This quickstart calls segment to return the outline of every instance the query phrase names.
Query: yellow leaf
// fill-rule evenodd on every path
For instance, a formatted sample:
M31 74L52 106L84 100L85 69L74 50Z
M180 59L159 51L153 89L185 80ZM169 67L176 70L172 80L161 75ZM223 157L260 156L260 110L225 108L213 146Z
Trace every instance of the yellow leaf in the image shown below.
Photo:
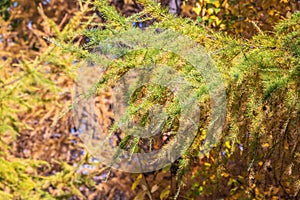
M207 13L210 15L214 13L214 10L212 8L208 8L210 9L207 9Z
M229 150L231 147L230 141L226 141L225 144L225 145Z
M207 21L209 17L207 15L202 18L204 20L202 21Z
M214 20L217 18L215 15L212 15L208 18Z
M263 146L261 147L265 148L269 147L269 144L267 143L265 143L261 145Z
M216 20L216 25L221 25L219 24L223 21L222 20L221 21L218 17Z
M170 185L162 191L160 195L160 200L164 200L167 199L170 193Z
M135 190L135 189L139 184L141 180L143 175L141 173L136 179L132 185L131 189L134 190Z
M218 1L216 1L213 3L217 9L218 8L220 7L220 2Z
M222 176L226 178L229 177L229 174L225 172L221 173L221 177Z
M200 7L199 3L196 3L196 5L197 7L191 9L197 14L198 15L199 15L201 10L201 5Z
M204 166L209 167L211 166L211 164L206 162L205 161Z
M202 130L202 135L201 133L200 139L204 139L203 140L206 138L207 132L206 130Z

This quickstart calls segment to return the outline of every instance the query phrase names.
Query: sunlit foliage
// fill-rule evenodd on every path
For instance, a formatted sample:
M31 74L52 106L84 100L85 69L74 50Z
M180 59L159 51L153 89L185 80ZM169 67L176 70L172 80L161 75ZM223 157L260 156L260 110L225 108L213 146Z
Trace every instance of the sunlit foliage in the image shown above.
M204 24L210 27L213 27L230 33L239 34L244 37L250 37L262 30L265 31L271 31L275 24L284 19L289 19L293 13L300 10L300 4L298 0L267 0L263 1L251 0L187 0L183 1L182 10L182 15L192 17L197 20L200 24Z
M227 197L233 199L299 199L300 181L299 111L300 65L300 14L288 14L297 9L292 2L283 1L274 8L267 0L265 4L253 5L253 1L240 1L233 6L234 1L200 1L189 9L196 13L197 21L179 18L175 18L153 1L143 0L138 2L142 11L130 17L122 16L105 1L83 2L53 0L49 1L1 1L0 37L0 199L83 199L87 197L91 199L112 199L123 196L139 199L196 198L218 199ZM82 59L92 56L89 50L115 33L139 28L138 22L160 28L171 29L190 37L203 46L210 54L221 73L225 82L228 101L226 122L220 143L208 154L201 154L201 145L205 137L210 114L209 96L205 95L199 102L202 112L199 131L193 144L178 161L160 171L147 174L137 174L132 184L130 175L118 173L110 177L106 168L99 164L92 164L91 156L87 154L78 156L83 147L74 133L71 111L72 107L71 94L79 63ZM142 64L156 60L178 69L191 67L179 56L157 51L150 52L150 56L144 56L145 52L141 51L126 56L110 66L107 71L107 82L103 82L103 87L112 85L118 76L126 72L127 67L135 67L138 61ZM219 33L199 24L215 27L236 33L242 33L245 29L253 38L247 41ZM286 17L270 32L262 32L270 29L277 21ZM190 73L192 78L202 84L197 74ZM159 94L158 88L152 88ZM145 60L138 59L143 55ZM246 9L250 14L245 15Z

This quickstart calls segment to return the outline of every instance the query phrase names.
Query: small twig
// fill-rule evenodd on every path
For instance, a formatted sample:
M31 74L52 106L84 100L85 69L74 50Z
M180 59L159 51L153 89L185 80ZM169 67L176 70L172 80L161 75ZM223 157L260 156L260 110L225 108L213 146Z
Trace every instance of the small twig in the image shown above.
M142 175L146 185L147 191L148 197L149 195L150 200L154 200L153 199L151 191L150 186L146 178L144 173L143 172ZM138 154L137 153L139 163L141 168L142 173L143 171L144 171L143 168L141 161L141 159L140 159Z
M25 74L19 77L18 78L11 81L0 86L1 90L2 89L17 82L29 74L30 73L25 73Z
M58 26L61 31L62 29L62 28L64 24L69 17L68 13L66 13Z
M142 173L144 181L145 181L146 186L149 198L151 199L149 200L153 200L153 198L151 192L150 186L149 183L146 178L144 174L145 173Z
M259 33L264 35L264 33L254 21L251 21L251 22L258 31Z

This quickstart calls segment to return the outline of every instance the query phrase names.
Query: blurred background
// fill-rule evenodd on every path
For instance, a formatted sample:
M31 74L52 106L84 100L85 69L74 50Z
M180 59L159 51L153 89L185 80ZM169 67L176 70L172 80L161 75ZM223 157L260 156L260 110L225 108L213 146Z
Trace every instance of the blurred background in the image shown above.
M260 141L259 147L271 155L255 161L248 156L254 151L245 139L234 145L224 142L232 155L221 161L215 158L227 152L217 151L210 156L193 164L185 172L189 181L179 191L176 182L176 171L178 163L160 171L146 174L129 174L107 168L87 152L80 140L70 112L75 73L71 66L76 66L78 59L68 51L62 54L48 38L58 38L62 41L72 41L75 46L83 47L90 42L89 34L80 34L87 30L102 30L105 19L93 3L99 1L61 0L0 0L0 150L0 199L152 199L231 199L280 199L299 198L300 181L299 176L299 144L294 145L299 139L299 114L296 109L279 114L284 119L277 131L273 137L286 137L286 140L279 141L274 145ZM197 26L204 27L211 32L216 32L241 41L251 41L256 34L274 35L274 25L283 20L291 20L293 15L300 11L300 1L293 0L163 0L159 2L162 7L179 18L188 18L194 21ZM126 0L114 0L106 2L122 16L129 17L144 10L144 1ZM109 94L101 94L98 107L102 110L100 120L109 128ZM139 27L148 26L147 22L132 22ZM258 171L246 170L256 163ZM295 134L282 136L285 129ZM216 181L216 176L220 176L223 180ZM278 123L271 123L266 126L273 126ZM298 159L294 162L295 154ZM283 150L289 153L282 154Z

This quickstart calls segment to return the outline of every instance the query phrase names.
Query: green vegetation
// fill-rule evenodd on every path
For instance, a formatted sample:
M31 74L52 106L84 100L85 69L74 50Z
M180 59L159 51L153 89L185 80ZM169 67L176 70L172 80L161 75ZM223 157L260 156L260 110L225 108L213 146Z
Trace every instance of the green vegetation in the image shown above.
M250 39L245 39L212 30L197 21L186 18L177 18L168 14L160 5L149 0L140 0L138 5L143 5L143 10L128 17L122 15L105 1L79 1L75 4L71 1L50 1L49 6L30 1L30 7L21 2L8 15L5 8L13 4L9 1L1 6L0 33L0 160L0 199L86 199L112 199L125 196L130 199L203 199L297 199L300 195L300 131L300 13L294 13L290 18L279 22L272 31L266 32L260 31ZM90 154L79 155L84 146L73 133L72 103L71 94L81 62L85 59L98 60L91 50L107 39L127 31L140 32L139 28L133 26L133 22L143 22L155 28L172 30L191 38L203 46L215 63L221 74L226 86L227 104L227 114L221 140L209 154L202 154L201 145L205 139L210 116L210 100L204 81L191 65L178 55L153 49L140 50L126 53L109 65L103 78L97 84L97 95L102 96L130 69L153 63L165 64L188 76L198 95L198 103L202 110L196 139L179 160L159 171L151 173L132 175L109 170L98 163L93 163ZM161 87L141 88L131 100L131 112L142 125L148 124L148 113L143 111L139 112L134 108L138 105L148 108L155 104L167 105L170 116L163 131L176 131L179 113L176 99ZM124 149L128 144L131 152L141 151L143 147L141 138L125 138L120 144ZM160 138L153 138L153 149L161 146ZM104 114L102 119L105 123L110 114ZM88 173L81 166L90 166ZM75 151L77 158L71 158Z

